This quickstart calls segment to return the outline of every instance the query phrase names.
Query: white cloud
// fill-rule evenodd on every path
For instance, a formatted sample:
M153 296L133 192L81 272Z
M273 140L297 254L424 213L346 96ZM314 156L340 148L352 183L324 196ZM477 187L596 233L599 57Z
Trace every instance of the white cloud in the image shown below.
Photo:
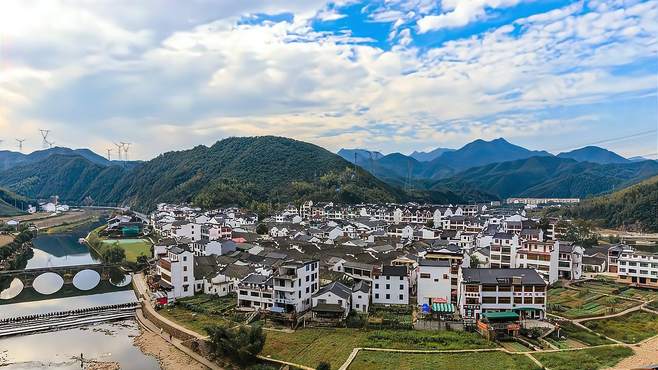
M452 28L464 26L472 22L485 16L487 9L492 9L503 8L513 6L518 4L521 0L441 0L441 7L442 13L437 15L427 15L418 20L417 24L419 32L423 33L444 28Z
M53 12L70 20L85 19L82 23L20 24L11 36L27 42L15 45L8 51L9 68L0 69L0 136L38 135L37 127L52 127L55 140L73 146L93 145L101 153L112 141L127 140L135 142L134 156L145 158L163 151L212 142L225 136L273 134L311 141L335 149L346 146L411 148L415 145L427 147L440 143L458 143L478 137L530 137L571 130L585 119L581 113L559 119L545 116L552 109L655 94L655 70L633 67L645 60L656 60L658 45L655 39L658 2L652 1L621 7L613 4L585 14L579 4L521 20L469 38L449 41L424 51L414 46L410 20L436 12L431 2L385 4L399 13L379 11L374 19L399 19L390 38L394 44L388 51L372 45L371 39L345 32L319 32L312 29L311 21L326 4L317 4L297 9L293 20L285 22L240 23L245 17L242 9L227 9L221 17L188 26L164 15L158 15L171 31L138 26L151 18L139 11L129 19L121 19L122 11L105 18L96 8L73 9L65 3ZM489 7L509 6L513 1L474 1L479 7L464 8L463 2L443 2L440 16L461 12L470 23ZM49 46L35 44L32 32L49 32ZM49 64L34 56L50 50L57 51ZM193 19L203 18L203 11L186 13ZM19 130L10 130L8 122L21 122ZM589 123L602 119L586 115ZM626 67L633 73L619 73ZM153 143L153 134L162 138ZM23 12L14 11L17 20Z

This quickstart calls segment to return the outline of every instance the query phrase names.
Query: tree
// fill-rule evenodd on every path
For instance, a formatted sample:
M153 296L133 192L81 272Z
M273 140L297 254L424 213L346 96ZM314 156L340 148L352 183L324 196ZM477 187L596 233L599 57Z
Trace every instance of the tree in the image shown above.
M262 235L268 234L269 231L267 225L261 223L257 226L256 231L257 234Z
M209 335L210 349L215 355L222 356L227 356L233 359L241 365L245 365L254 361L256 357L263 349L265 342L266 336L261 326L257 325L251 326L241 326L235 329L215 325L204 328Z
M331 364L325 361L321 361L316 368L316 370L330 370L331 368Z
M480 261L476 256L470 256L470 268L477 268L481 262Z
M141 266L144 266L148 264L149 257L148 259L148 257L144 255L141 255L137 257L137 264Z
M120 263L124 261L126 257L125 252L119 245L115 244L106 249L102 253L102 258L103 262L108 263Z

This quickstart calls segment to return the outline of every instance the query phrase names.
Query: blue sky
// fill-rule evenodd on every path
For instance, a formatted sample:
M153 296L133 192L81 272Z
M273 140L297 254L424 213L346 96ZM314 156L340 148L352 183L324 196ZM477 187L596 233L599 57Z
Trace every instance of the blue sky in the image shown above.
M26 138L26 152L43 147L38 129L49 129L55 145L91 148L102 154L116 142L132 142L131 157L147 159L166 151L208 145L228 136L277 135L308 141L332 150L356 147L403 153L440 147L459 147L477 138L490 139L501 137L529 148L558 152L596 143L627 156L643 155L657 159L658 145L658 1L475 0L353 1L154 1L81 2L62 0L35 1L7 0L0 15L0 141L0 149L16 149L15 138Z

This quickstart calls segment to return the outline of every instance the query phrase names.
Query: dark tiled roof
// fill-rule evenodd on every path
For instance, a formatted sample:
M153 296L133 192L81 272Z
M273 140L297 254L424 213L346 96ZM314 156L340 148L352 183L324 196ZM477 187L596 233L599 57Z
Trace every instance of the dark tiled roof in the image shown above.
M342 298L348 300L351 296L351 289L343 284L339 282L333 282L329 284L322 287L317 293L313 295L314 297L330 292Z
M446 260L435 260L422 259L419 261L419 265L422 266L445 267L450 267L450 261Z
M466 282L475 282L483 284L499 284L499 279L521 278L521 284L528 285L546 285L546 283L534 269L494 269L472 268L463 268L462 271L463 280Z
M381 275L384 276L407 276L407 267L405 266L383 266Z

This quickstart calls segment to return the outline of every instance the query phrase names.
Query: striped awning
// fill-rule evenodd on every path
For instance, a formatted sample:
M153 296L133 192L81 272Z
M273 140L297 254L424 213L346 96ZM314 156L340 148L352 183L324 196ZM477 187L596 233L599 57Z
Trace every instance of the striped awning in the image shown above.
M433 303L431 309L432 307L432 312L441 313L453 313L455 312L455 308L453 304L447 303Z

